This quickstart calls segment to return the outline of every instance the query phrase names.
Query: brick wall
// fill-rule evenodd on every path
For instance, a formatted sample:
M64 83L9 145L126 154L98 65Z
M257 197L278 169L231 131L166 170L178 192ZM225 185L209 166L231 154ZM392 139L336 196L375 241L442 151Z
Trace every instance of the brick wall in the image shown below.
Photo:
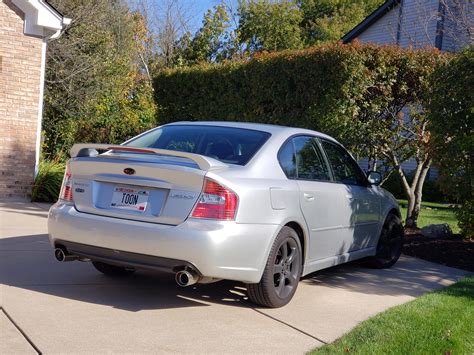
M23 13L8 0L0 0L0 200L11 199L25 199L29 198L34 175L40 84L42 39L23 34Z

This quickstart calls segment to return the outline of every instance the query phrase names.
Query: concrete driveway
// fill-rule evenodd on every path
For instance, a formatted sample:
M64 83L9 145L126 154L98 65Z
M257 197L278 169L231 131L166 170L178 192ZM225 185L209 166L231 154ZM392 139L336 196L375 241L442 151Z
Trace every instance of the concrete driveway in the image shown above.
M47 205L14 203L2 203L0 207L0 337L0 353L156 353L160 352L189 353L303 353L313 348L334 340L348 331L361 321L392 306L409 301L424 293L451 284L469 273L404 256L393 269L385 270L371 270L354 263L318 272L307 277L300 284L294 299L288 306L280 309L263 309L247 303L244 284L226 281L182 289L175 286L172 275L141 272L124 279L110 279L96 272L89 263L74 262L61 264L54 260L47 238Z

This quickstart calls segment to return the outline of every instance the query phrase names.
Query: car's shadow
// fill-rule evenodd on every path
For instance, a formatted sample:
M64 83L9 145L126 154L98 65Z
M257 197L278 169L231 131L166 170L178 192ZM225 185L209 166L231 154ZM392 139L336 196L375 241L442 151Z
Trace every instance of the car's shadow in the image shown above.
M173 274L143 271L139 271L126 277L108 277L100 273L88 262L76 262L59 263L54 259L47 235L40 235L25 236L0 239L0 283L5 285L80 301L111 306L117 308L134 312L149 309L155 309L206 306L213 303L242 307L248 307L245 285L239 282L223 281L210 284L198 284L183 288L176 285Z
M173 274L139 271L132 275L122 278L112 278L101 274L88 262L76 262L59 263L55 260L46 234L4 238L0 240L0 283L5 285L64 298L97 304L101 304L134 312L141 310L204 306L213 304L226 305L234 307L255 307L247 299L245 284L233 281L222 281L210 284L200 284L182 288L176 285ZM452 273L449 268L412 258L403 258L393 269L373 270L365 268L361 263L354 262L313 273L304 277L299 287L299 292L304 292L306 297L317 298L320 289L311 286L342 289L350 292L394 296L403 295L416 297L432 289L442 287L448 281L455 281L459 276L459 269Z

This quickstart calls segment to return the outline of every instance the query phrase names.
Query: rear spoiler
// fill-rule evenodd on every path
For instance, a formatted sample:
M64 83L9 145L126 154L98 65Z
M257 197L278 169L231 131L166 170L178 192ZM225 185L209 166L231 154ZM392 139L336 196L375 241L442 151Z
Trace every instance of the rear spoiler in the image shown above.
M164 149L146 148L131 147L119 145L97 144L74 144L70 151L71 158L78 157L89 157L97 156L100 151L110 151L110 150L134 153L153 154L186 158L195 162L201 170L207 171L225 167L228 167L228 165L212 158L197 154L179 151L169 150Z

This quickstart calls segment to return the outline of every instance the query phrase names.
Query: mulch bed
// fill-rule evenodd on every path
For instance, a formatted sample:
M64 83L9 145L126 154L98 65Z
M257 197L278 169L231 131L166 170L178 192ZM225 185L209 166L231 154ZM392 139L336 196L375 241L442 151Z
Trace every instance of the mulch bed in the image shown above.
M448 266L470 271L474 272L474 240L469 240L463 239L459 236L455 236L445 239L434 239L425 237L415 231L407 232L403 249L403 253L407 255L412 256Z

